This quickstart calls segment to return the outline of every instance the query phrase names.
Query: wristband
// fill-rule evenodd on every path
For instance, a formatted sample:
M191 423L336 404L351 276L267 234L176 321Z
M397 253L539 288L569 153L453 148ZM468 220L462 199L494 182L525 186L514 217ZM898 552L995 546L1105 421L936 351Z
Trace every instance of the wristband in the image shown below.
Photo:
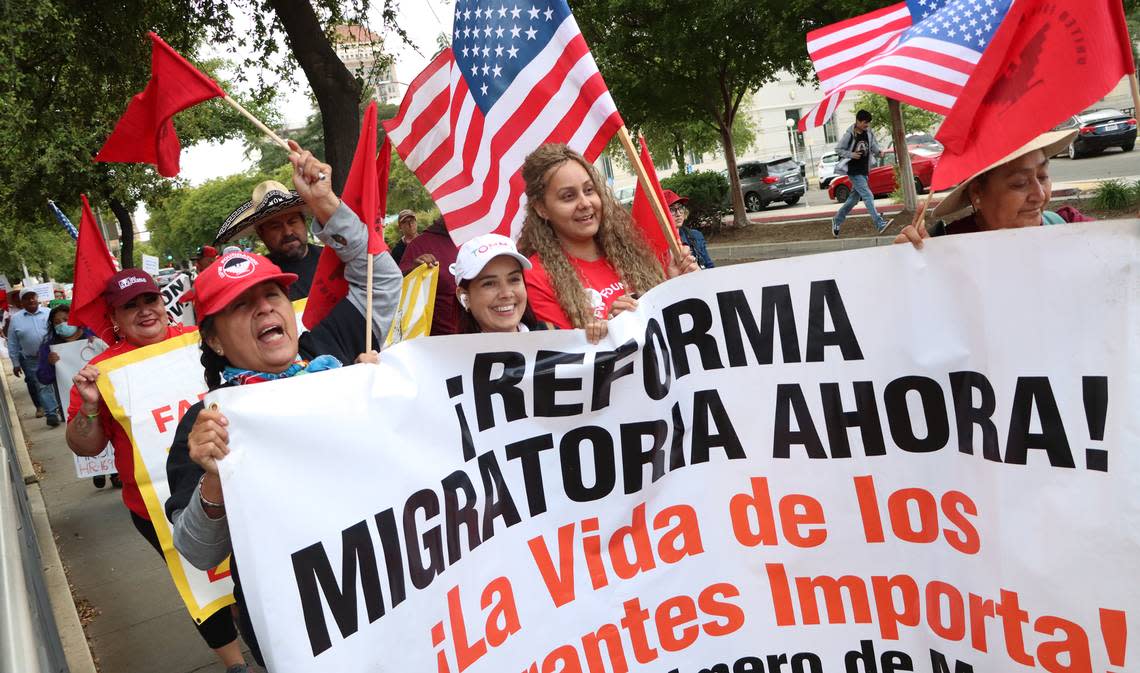
M199 480L197 489L200 502L205 508L220 509L224 509L225 507L224 503L215 503L207 499L202 492L202 484L206 475L204 474Z

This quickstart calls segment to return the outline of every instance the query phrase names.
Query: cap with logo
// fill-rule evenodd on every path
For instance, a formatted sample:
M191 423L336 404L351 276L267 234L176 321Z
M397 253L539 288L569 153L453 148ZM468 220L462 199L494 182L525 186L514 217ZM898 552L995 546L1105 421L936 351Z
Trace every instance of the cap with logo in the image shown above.
M195 314L199 319L219 312L246 290L263 282L272 281L276 282L286 289L299 277L295 274L283 272L278 266L265 257L256 253L232 252L223 255L200 274L196 280L192 292Z
M152 276L143 270L135 268L127 268L113 275L108 281L103 293L103 299L110 308L121 307L133 299L141 295L150 293L159 294L160 289Z
M505 255L509 256L517 260L525 271L532 268L532 264L528 259L518 252L514 242L509 238L498 234L484 234L470 240L461 246L457 254L456 262L450 265L449 269L454 276L457 284L465 280L474 279L492 259Z

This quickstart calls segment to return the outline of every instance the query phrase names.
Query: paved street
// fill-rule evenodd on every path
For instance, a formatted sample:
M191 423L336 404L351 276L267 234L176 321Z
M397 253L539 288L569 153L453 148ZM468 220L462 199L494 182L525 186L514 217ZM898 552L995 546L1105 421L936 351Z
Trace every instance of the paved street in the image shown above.
M1140 151L1125 153L1117 149L1110 149L1101 155L1075 160L1064 158L1055 158L1050 165L1052 178L1054 183L1137 176L1140 172ZM809 186L807 197L795 206L788 206L782 203L776 203L769 206L764 212L792 211L797 208L824 205L835 202L828 199L826 190L820 190L817 182L809 170L808 182Z

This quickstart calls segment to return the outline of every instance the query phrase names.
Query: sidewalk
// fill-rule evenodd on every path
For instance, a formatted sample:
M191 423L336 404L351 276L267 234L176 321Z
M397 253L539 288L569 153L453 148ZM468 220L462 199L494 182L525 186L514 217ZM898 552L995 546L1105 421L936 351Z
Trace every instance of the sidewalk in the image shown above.
M832 218L838 210L841 204L830 202L824 205L800 205L772 209L748 214L749 223L770 223L815 222ZM1100 180L1064 182L1055 184L1051 194L1053 198L1070 198L1095 189L1100 184ZM882 215L892 215L902 211L903 207L889 198L875 199L875 207ZM867 209L861 203L850 211L850 217L866 215ZM936 193L931 204L931 208L936 207L951 190ZM1122 178L1126 181L1140 181L1140 175L1133 178ZM726 224L731 224L731 214L724 219ZM926 199L927 195L918 195L920 202Z
M42 466L39 481L52 528L76 601L91 607L97 612L85 629L97 665L103 673L225 673L222 666L197 633L167 571L166 565L134 528L118 489L95 489L90 479L76 479L72 454L65 444L64 427L49 429L43 419L37 419L23 380L12 376L9 361L3 360L3 375L7 376L32 460Z

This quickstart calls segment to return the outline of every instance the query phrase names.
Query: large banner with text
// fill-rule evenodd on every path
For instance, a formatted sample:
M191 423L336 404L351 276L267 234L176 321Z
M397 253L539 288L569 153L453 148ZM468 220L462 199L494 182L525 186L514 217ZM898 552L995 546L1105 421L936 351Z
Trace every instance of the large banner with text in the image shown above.
M612 320L607 341L589 347L580 330L417 339L383 352L380 363L211 393L229 421L230 455L220 463L235 557L259 642L274 673L389 671L571 673L626 672L954 673L1035 670L1082 673L1140 668L1136 631L1140 612L1140 414L1140 223L1133 220L931 239L922 252L904 245L719 268L670 281L641 297L639 309Z

